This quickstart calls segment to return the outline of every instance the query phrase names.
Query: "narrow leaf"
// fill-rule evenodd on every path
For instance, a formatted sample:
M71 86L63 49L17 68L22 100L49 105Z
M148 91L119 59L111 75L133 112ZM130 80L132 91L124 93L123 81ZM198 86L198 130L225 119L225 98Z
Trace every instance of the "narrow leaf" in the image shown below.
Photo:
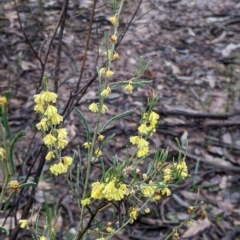
M115 120L122 118L128 115L132 114L133 111L131 110L129 111L127 111L116 116L115 116L106 122L105 124L100 131L100 133L104 131L109 124Z
M79 109L75 107L75 109L74 107L75 111L82 121L84 125L86 130L87 142L89 142L89 137L90 139L89 135L90 137L88 125L85 118L82 113Z
M5 228L1 226L0 225L0 230L6 234L8 236L9 235L9 231Z
M15 145L20 138L26 135L26 132L22 130L23 131L18 132L18 133L14 138L11 143L10 150L10 162L12 173L13 175L15 172L15 167L13 159L13 152Z

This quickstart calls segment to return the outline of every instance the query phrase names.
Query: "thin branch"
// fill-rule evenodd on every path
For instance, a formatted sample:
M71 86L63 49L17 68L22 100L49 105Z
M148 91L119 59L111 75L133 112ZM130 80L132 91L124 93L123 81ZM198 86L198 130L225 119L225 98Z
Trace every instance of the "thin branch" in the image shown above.
M126 33L133 22L134 19L139 9L141 4L142 4L142 0L140 0L134 13L132 16L132 17L124 31L123 31L119 37L118 43L116 44L115 49L117 48L123 39Z
M41 59L38 55L36 51L34 49L28 38L24 29L22 25L22 24L18 8L16 1L17 0L14 0L14 4L16 9L17 14L19 23L21 28L21 30L24 36L27 43L34 54L39 61L41 65L41 68L43 68L43 63Z
M60 14L60 18L54 30L53 29L53 33L49 41L49 43L47 47L46 53L44 57L43 65L41 74L37 88L37 91L35 92L39 92L39 91L41 87L44 74L46 65L48 58L49 54L52 44L53 41L56 35L58 29L62 21L63 17L65 13L65 9L67 8L68 2L67 0L65 1Z
M58 84L59 78L60 64L62 48L62 40L64 28L65 24L66 16L69 0L66 0L65 8L64 11L62 19L61 24L59 35L58 43L57 56L56 69L54 77L54 92L57 93L58 91Z
M89 29L87 37L85 49L83 61L81 66L79 78L77 83L75 92L79 92L78 91L82 78L82 76L84 71L87 55L87 54L89 47L90 40L91 38L92 26L94 18L95 11L97 2L97 0L94 0L93 6L91 14Z

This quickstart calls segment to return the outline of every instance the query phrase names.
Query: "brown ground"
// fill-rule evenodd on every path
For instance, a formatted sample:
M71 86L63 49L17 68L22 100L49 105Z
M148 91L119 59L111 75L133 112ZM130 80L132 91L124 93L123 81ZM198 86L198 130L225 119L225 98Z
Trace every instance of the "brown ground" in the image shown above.
M240 130L239 84L240 62L240 3L236 0L198 0L165 1L143 0L132 23L118 48L121 59L114 67L115 74L114 80L127 80L136 69L139 56L143 56L146 61L152 61L143 79L153 79L148 88L139 88L131 96L118 89L110 95L107 102L110 109L107 118L130 109L134 110L134 114L114 124L107 130L106 136L116 132L116 136L110 147L105 149L104 156L110 166L112 154L123 155L130 135L134 134L140 115L140 109L145 108L150 87L161 94L160 100L155 109L162 117L157 133L152 140L152 146L163 148L169 147L169 158L177 156L175 138L180 139L183 149L188 138L187 161L191 177L174 189L172 197L152 206L154 210L151 214L140 217L135 224L127 228L124 234L113 239L136 239L149 240L162 239L186 218L188 206L193 204L197 198L204 202L201 216L196 216L196 224L181 228L180 235L189 239L234 239L240 228L240 213L239 209L240 199L239 187L240 181ZM10 89L12 94L9 112L10 123L15 133L22 129L27 130L27 136L17 144L15 155L19 176L26 176L30 166L35 164L33 169L39 169L35 161L41 144L41 134L35 132L36 115L33 111L33 98L40 79L40 64L27 43L20 26L14 4L4 0L0 4L0 31L1 35L0 50L0 94ZM59 105L65 106L71 91L75 91L84 54L84 49L89 23L92 1L70 1L67 14L63 38L61 61L59 71ZM43 61L51 34L59 18L63 3L59 1L21 1L18 5L19 14L26 36L38 55ZM50 204L58 203L63 208L59 223L59 229L66 230L70 225L73 231L77 226L78 209L72 195L68 195L68 189L63 178L52 179L48 172L48 165L44 165L40 186L35 195L34 209L43 206L45 192ZM110 1L99 0L96 9L91 41L80 90L94 77L96 64L102 66L103 35L112 29L107 19L111 13ZM74 148L84 142L84 129L73 110L67 117L65 123L70 133L70 146ZM93 127L92 116L88 112L88 104L96 98L97 81L95 81L77 105ZM120 34L125 30L140 1L126 1L121 19ZM46 72L50 74L52 83L56 72L58 37L55 37L46 66ZM14 215L21 215L27 199L22 196ZM27 239L27 235L20 233L17 239ZM96 167L92 176L98 175L100 168ZM14 219L9 217L5 226L10 227L10 222ZM86 158L83 151L83 163ZM31 178L35 176L32 171Z

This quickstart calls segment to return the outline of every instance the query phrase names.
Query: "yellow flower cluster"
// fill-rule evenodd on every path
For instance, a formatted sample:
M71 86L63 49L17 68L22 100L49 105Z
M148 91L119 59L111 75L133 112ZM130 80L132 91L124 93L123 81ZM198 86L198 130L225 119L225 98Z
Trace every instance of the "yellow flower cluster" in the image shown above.
M130 136L130 141L133 145L137 145L137 157L142 157L146 156L149 152L149 142L144 139L143 137L139 136L132 136L131 138Z
M124 196L128 195L128 190L126 185L124 184L117 184L115 180L113 180L106 183L94 182L92 185L91 198L96 199L106 199L109 201L116 200L114 201L119 201L123 199L124 197Z
M102 112L100 113L104 113L109 110L107 106L103 104L101 109L100 110L98 105L100 104L98 104L93 102L93 103L89 105L89 109L91 112L95 112L96 113L100 111Z
M153 185L151 181L150 181L148 185L144 185L144 186L141 192L142 192L143 196L146 197L152 197L154 195L155 191L156 187L157 189L156 185Z
M174 163L173 165L173 169L174 167L177 171L177 174L183 179L185 179L188 175L188 169L185 161L184 159L178 163Z
M139 209L137 208L132 207L131 209L130 207L129 215L130 219L130 223L133 223L137 218L139 211Z
M141 192L143 195L143 197L146 197L151 199L151 201L156 201L160 200L162 194L163 197L164 195L169 196L171 195L171 192L169 188L165 187L161 188L157 188L156 184L153 184L152 180L151 182L150 180L149 184L146 184L142 187Z
M41 120L36 126L38 130L47 131L52 125L56 125L60 124L63 120L63 118L62 116L58 114L57 108L54 106L50 104L55 103L56 103L57 96L58 95L53 92L47 91L45 91L43 92L34 96L34 100L36 104L34 108L34 109L36 112L41 114L42 116Z
M163 171L164 174L163 179L164 177L164 182L167 182L171 180L171 176L172 170L169 168L165 168Z
M159 118L159 115L156 113L152 111L149 113L144 113L143 117L143 121L141 125L138 128L139 136L134 136L130 137L130 141L132 144L137 146L137 157L140 158L146 156L149 152L149 143L148 141L144 139L144 135L147 135L152 133L155 132L157 123Z
M141 125L140 125L138 129L139 133L143 135L148 135L146 134L152 133L156 131L156 126L158 122L159 116L158 114L153 111L149 112L151 113L144 113L143 117L143 121Z
M51 174L58 175L64 173L66 173L73 160L71 157L67 156L63 157L59 157L62 149L63 149L68 145L67 136L67 132L66 128L59 128L56 126L63 121L63 117L58 113L58 109L51 104L55 104L57 99L57 94L53 92L48 91L44 91L34 96L34 100L36 104L34 110L41 115L40 122L36 124L37 129L42 131L44 134L43 143L47 146L49 150L45 158L46 160L50 160L56 158L56 156L60 160L57 164L53 164L50 168Z

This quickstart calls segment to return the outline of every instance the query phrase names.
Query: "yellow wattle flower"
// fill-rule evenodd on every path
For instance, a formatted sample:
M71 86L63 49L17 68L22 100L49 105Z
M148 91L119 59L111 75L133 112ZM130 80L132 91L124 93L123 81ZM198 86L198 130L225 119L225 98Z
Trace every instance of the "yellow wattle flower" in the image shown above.
M52 146L56 143L57 139L50 133L46 135L43 140L45 145L50 146Z
M53 151L49 151L46 156L45 159L48 161L52 159L53 158L55 158L55 155Z
M93 103L89 105L89 110L92 112L98 112L99 111L98 106L98 104L97 104L93 102Z

